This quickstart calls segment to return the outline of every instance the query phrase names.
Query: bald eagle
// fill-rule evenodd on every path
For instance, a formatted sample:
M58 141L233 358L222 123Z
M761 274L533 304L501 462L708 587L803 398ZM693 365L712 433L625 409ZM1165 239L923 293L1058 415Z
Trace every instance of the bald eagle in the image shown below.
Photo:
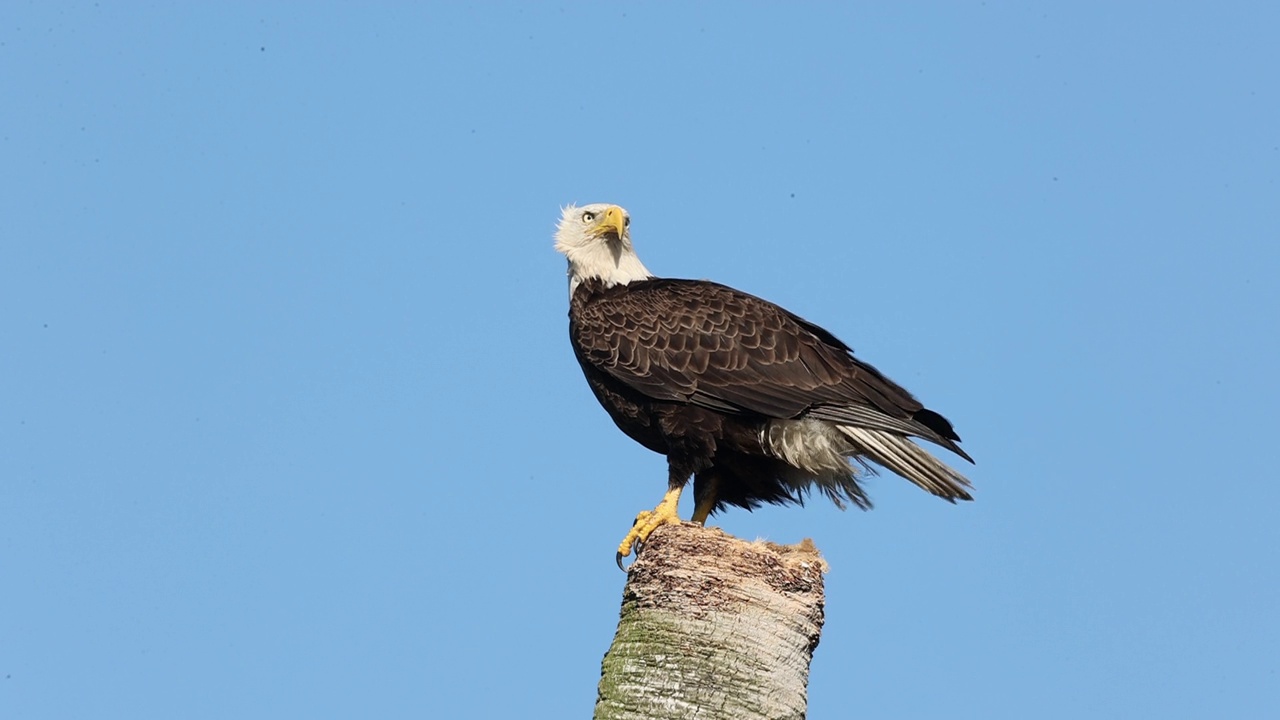
M801 503L805 494L814 488L843 508L846 502L867 510L872 504L858 481L859 471L874 473L873 462L947 501L971 500L969 480L908 439L919 438L943 447L972 463L951 423L870 365L854 357L851 348L824 329L766 300L711 281L657 278L648 271L633 250L628 212L615 204L565 207L555 235L555 249L568 258L570 336L574 353L595 396L619 428L637 443L668 458L668 490L656 509L642 512L618 548L618 564L659 525L680 523L676 508L682 490L692 476L696 524L729 505L752 509L763 503Z

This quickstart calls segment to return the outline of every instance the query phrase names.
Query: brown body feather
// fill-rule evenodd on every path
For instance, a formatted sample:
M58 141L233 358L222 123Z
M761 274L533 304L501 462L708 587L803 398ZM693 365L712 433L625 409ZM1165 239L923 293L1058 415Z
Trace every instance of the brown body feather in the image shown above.
M594 393L620 429L648 449L668 456L670 485L683 485L693 474L695 497L700 503L711 493L716 511L728 504L751 508L763 503L802 502L802 492L822 474L787 460L776 445L769 445L771 422L816 421L829 428L843 455L880 464L947 500L969 499L967 480L904 438L921 437L970 459L957 445L959 439L949 422L871 366L855 358L850 348L825 330L765 300L712 282L671 279L648 279L610 286L589 278L575 287L570 304L570 332L575 354ZM850 472L838 487L821 486L835 501L848 500L864 508L871 505Z

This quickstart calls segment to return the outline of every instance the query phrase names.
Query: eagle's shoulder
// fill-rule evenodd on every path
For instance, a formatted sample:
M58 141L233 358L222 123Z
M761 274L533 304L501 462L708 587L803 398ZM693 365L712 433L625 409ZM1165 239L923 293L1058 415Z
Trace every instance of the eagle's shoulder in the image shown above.
M772 302L741 290L709 280L670 278L650 278L610 287L599 281L584 281L575 291L571 304L571 314L579 324L610 330L650 328L669 331L724 332L791 336L797 341L817 342L839 353L853 353L851 348L827 330Z

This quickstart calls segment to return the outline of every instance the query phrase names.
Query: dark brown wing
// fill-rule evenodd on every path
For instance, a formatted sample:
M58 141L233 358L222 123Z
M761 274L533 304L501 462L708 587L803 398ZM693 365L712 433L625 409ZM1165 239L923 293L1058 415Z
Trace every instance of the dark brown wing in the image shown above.
M954 443L958 439L947 420L923 407L911 394L853 355L851 349L828 332L763 299L707 281L653 279L610 288L584 285L574 294L572 332L584 358L605 373L654 399L689 403L721 411L775 418L795 418L805 414L819 419L927 438L964 455Z

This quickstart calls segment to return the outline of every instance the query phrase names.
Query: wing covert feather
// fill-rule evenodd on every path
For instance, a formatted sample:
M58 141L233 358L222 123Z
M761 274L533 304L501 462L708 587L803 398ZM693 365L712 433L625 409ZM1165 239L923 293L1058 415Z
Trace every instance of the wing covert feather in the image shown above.
M685 280L653 279L610 288L595 288L589 302L578 303L572 332L586 360L615 379L654 399L690 403L716 409L785 419L798 416L815 406L864 405L907 423L923 406L909 393L851 355L851 349L828 332L763 299L715 283Z

